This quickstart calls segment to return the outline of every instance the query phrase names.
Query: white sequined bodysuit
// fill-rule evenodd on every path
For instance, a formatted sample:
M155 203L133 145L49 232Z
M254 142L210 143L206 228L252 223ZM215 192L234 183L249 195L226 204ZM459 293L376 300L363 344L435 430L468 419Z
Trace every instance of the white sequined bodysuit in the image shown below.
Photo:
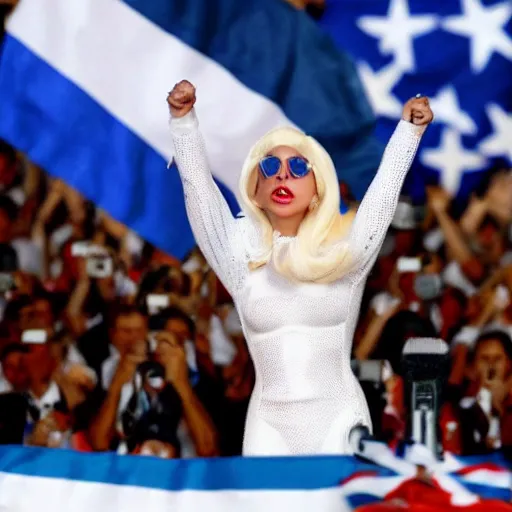
M416 152L420 138L420 129L411 123L401 121L387 147L380 167L359 208L347 240L358 264L351 273L330 284L293 283L277 273L270 263L252 272L248 267L249 256L258 238L257 229L248 218L234 218L213 179L207 161L207 156L194 111L184 117L170 121L176 160L183 184L188 215L196 240L207 260L232 296L238 311L256 372L256 381L247 416L243 450L244 455L272 456L302 454L342 454L351 452L348 440L349 431L358 424L372 426L365 397L350 367L351 346L366 278L377 256L394 213L403 182ZM289 243L289 239L275 234L274 244Z

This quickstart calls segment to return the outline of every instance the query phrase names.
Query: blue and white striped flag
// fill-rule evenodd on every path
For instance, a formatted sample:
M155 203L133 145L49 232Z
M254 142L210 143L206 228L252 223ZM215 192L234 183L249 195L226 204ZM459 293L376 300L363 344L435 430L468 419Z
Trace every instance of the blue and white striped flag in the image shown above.
M186 218L181 187L176 170L166 170L166 160L172 156L166 100L168 90L183 77L197 85L197 108L214 175L223 185L235 213L237 208L234 196L241 167L251 145L270 128L285 124L296 125L320 140L332 155L338 170L356 197L360 198L373 178L383 148L371 135L375 119L351 61L309 17L281 0L21 0L8 22L0 69L0 137L12 143L53 175L62 178L149 241L180 258L194 245Z
M63 450L0 446L0 511L5 512L142 512L263 512L371 512L402 509L419 510L412 505L420 503L422 512L482 512L511 510L510 475L503 460L498 456L481 459L459 459L451 456L431 469L436 483L428 484L415 478L416 466L392 454L385 446L377 450L380 464L363 462L352 457L229 458L174 460L165 460L149 457L119 456L115 454L87 454Z

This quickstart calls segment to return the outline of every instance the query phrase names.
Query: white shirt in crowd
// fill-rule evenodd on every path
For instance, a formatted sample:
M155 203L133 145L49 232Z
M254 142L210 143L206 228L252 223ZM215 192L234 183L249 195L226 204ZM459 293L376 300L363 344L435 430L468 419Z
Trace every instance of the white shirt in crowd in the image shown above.
M30 393L32 405L38 410L40 415L40 419L44 418L53 411L54 408L57 403L61 402L62 398L61 392L57 384L53 380L49 386L45 393L39 398L35 397L32 393Z
M43 262L41 246L29 239L25 238L19 238L11 241L11 245L17 255L18 263L18 267L21 271L38 276L42 276L42 260Z

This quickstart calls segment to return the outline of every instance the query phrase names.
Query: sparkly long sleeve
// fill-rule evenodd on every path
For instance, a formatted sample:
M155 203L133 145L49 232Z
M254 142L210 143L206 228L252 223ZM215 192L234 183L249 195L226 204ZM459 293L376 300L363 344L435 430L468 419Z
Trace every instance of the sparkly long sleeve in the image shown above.
M239 279L237 272L239 268L235 239L236 239L237 222L214 180L209 167L204 140L199 130L198 123L194 110L182 118L172 118L170 124L174 147L174 157L183 185L187 214L196 241L209 264L231 294L238 287Z
M363 274L370 267L378 253L394 216L400 193L405 179L416 153L420 141L423 128L401 119L386 148L379 168L358 209L350 235L350 245L358 263L358 275Z

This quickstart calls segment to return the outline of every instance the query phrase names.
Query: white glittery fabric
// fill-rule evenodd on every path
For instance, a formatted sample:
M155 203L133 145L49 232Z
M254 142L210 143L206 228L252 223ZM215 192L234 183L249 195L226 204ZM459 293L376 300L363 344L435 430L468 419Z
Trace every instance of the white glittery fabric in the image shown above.
M243 451L246 456L273 456L301 454L351 454L348 438L351 428L360 423L371 428L369 409L361 388L350 368L351 346L367 275L376 258L394 214L401 188L419 144L420 130L410 123L401 120L388 145L380 167L360 206L348 237L339 243L348 243L358 266L341 279L329 284L306 283L296 284L279 275L270 263L252 272L248 267L249 256L258 242L257 229L248 218L234 218L213 179L209 168L204 143L193 111L185 117L170 121L175 150L175 158L183 183L188 215L197 242L211 266L231 294L237 307L256 372L256 382L247 416ZM275 234L274 244L289 243L290 239Z

